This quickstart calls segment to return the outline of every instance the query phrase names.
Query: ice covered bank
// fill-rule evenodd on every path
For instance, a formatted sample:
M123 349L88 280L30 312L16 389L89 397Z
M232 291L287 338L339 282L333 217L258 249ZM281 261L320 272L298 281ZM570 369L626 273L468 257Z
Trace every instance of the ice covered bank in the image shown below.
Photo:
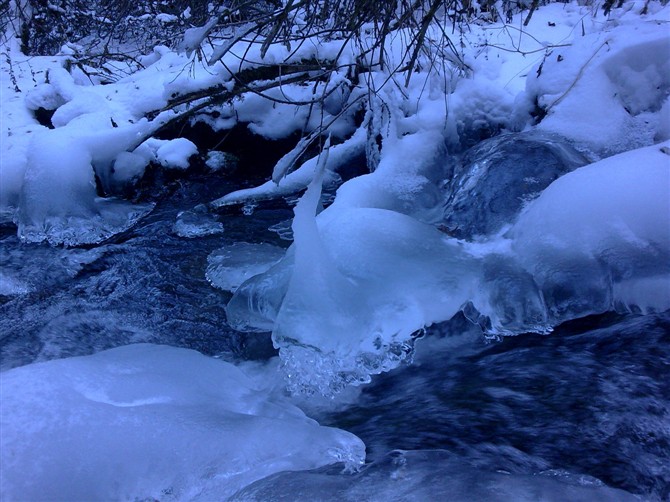
M460 311L490 334L503 335L533 331L546 332L562 321L611 310L649 313L670 309L670 142L610 157L562 176L526 207L506 232L480 241L464 241L448 237L433 226L389 208L363 207L351 204L353 185L344 197L315 217L319 198L320 178L314 181L296 208L293 226L295 242L284 259L265 273L252 278L240 286L228 306L229 323L239 329L273 329L273 341L280 350L292 388L330 393L347 384L368 381L371 375L395 367L410 355L415 332L435 322L447 320Z
M364 446L358 438L343 431L320 426L282 398L272 397L271 392L233 365L188 350L139 343L91 355L25 366L2 373L0 378L2 442L0 448L2 467L0 493L2 500L222 500L252 482L279 471L309 469L337 462L346 462L353 466L363 462Z

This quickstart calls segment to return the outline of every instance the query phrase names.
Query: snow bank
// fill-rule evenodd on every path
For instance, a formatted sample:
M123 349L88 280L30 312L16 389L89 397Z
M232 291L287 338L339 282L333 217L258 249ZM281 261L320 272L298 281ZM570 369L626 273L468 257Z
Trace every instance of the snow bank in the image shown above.
M537 127L543 130L557 133L586 145L602 155L609 155L652 144L664 127L659 111L670 92L670 40L666 26L670 19L670 10L666 8L658 13L640 16L635 12L607 21L601 29L573 39L569 47L556 48L548 52L542 64L529 73L526 100L536 103L548 114Z
M368 199L385 199L394 209L405 202L392 200L412 190L430 190L427 173L414 170L413 165L426 162L410 157L426 155L426 145L436 146L436 136L452 150L462 149L499 131L524 128L535 103L548 114L537 127L569 137L604 156L667 138L667 99L670 89L666 25L670 10L651 6L647 15L639 16L640 2L628 9L615 9L606 22L590 17L582 6L554 4L537 9L532 24L519 31L519 16L510 23L471 24L456 53L446 52L444 66L434 64L422 54L408 87L397 86L387 73L375 66L352 83L348 69L368 41L362 32L361 46L346 41L309 39L291 49L274 43L261 59L261 44L233 38L230 52L203 46L204 54L218 61L209 67L191 54L181 54L159 46L144 60L147 67L106 85L90 85L62 67L70 56L27 59L10 47L7 53L16 58L11 67L3 60L3 123L12 124L11 135L2 128L5 154L1 168L0 212L6 222L15 213L28 164L29 132L40 128L29 112L42 108L55 111L51 124L67 131L71 140L113 127L121 131L134 131L142 116L162 110L172 100L207 89L233 89L232 72L278 63L338 59L339 69L314 86L288 85L266 91L277 103L251 92L221 108L216 122L227 129L241 122L248 123L253 131L268 138L285 137L299 130L307 134L328 123L328 132L345 141L331 152L334 172L365 151L372 171L386 158L405 156L394 177L364 179ZM169 168L185 169L196 147L183 139L151 147L149 153L132 151L137 145L123 142L105 132L95 146L89 141L95 173L108 193L139 180L146 165L134 153ZM299 191L309 183L316 159L309 159L304 167L280 181L216 200L214 206L260 198L282 196ZM387 51L389 68L402 60L408 33L400 31L389 36ZM356 131L354 117L371 88L375 94L367 103L365 124ZM145 128L145 137L173 112L164 112ZM294 105L290 100L306 103L332 92L322 105ZM434 219L433 208L419 208L422 222ZM10 74L26 92L24 101L14 88ZM429 26L428 40L439 36L439 27ZM200 36L194 31L187 36L188 47ZM104 148L104 159L96 158L98 148ZM372 60L380 56L374 50L366 56ZM46 169L32 169L32 177ZM89 178L81 169L82 183ZM59 150L44 153L56 157ZM54 213L68 213L66 207Z
M3 500L47 499L54 500L222 500L252 482L279 471L308 469L342 461L354 466L364 459L364 446L355 436L340 430L321 427L281 397L273 397L233 365L187 350L139 343L91 355L30 365L4 372L1 380L2 406L0 410L2 429L0 454L3 468L0 490Z

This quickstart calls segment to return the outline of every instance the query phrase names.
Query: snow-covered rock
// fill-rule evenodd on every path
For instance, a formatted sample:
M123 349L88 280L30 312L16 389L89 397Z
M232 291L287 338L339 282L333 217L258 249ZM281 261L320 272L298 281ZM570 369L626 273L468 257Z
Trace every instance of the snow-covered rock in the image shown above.
M235 366L189 350L137 343L92 355L29 365L4 372L0 380L2 399L0 449L3 473L0 482L2 500L222 500L252 482L279 471L309 469L337 462L359 465L364 457L364 446L358 438L343 431L320 426L282 398L274 396Z

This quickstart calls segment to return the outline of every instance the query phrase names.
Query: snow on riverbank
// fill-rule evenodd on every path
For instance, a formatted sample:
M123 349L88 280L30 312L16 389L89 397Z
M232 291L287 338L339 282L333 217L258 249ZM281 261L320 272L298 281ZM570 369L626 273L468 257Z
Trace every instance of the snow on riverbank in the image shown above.
M341 168L365 146L351 119L358 107L354 105L372 85L378 95L367 107L384 142L380 158L376 158L372 144L366 147L373 165L397 164L390 158L411 150L414 157L392 173L396 185L405 178L405 190L416 190L426 173L416 173L447 148L467 147L480 136L500 129L517 130L528 126L537 104L547 115L538 127L565 136L599 157L667 139L667 97L670 91L667 26L670 9L651 4L646 15L639 14L644 2L630 2L625 9L615 10L608 18L575 4L554 3L538 10L529 26L521 28L521 14L508 24L470 24L462 36L461 61L442 69L431 67L415 72L406 90L397 89L385 73L376 70L360 81L356 92L335 94L341 102L337 105L331 96L323 108L270 102L252 94L221 108L216 127L231 127L238 121L248 121L255 132L274 139L301 130L312 131L322 123L332 122L328 130L340 138L353 138L332 150L331 169ZM162 46L143 59L147 67L103 86L82 71L70 49L58 57L22 57L14 42L3 48L8 56L2 60L2 131L3 159L0 175L0 217L21 223L21 238L31 241L46 239L54 243L94 242L129 226L144 209L100 209L91 188L80 204L66 195L78 185L90 185L94 172L107 193L139 179L150 160L165 167L183 168L196 148L191 144L141 144L175 112L163 112L147 123L141 117L164 108L171 99L215 85L232 88L229 69L235 67L235 50L211 68ZM305 187L311 178L315 159L292 175L254 191L226 197L218 204L258 197L287 195ZM323 44L304 44L292 54L277 46L267 53L263 64L333 57L341 47L334 41ZM330 81L313 90L293 83L270 91L268 95L290 100L305 101L347 81L343 72L335 72ZM39 109L52 110L53 132L38 123L31 112ZM81 228L82 238L76 237L82 211L101 221L91 229ZM337 60L344 71L356 55L348 44ZM46 193L54 180L63 185L63 195ZM260 62L259 47L253 45L247 59ZM37 209L35 195L50 198L51 202ZM27 178L39 190L23 189ZM402 51L398 40L392 40L391 49ZM349 105L351 109L338 119L336 115ZM52 166L40 161L46 158L55 159Z

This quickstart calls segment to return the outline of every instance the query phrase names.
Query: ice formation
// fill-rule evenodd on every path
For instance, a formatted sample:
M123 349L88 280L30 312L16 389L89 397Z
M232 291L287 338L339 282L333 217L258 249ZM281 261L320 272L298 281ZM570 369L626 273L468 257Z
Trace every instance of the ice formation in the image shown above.
M145 125L139 123L137 127L120 130L102 126L104 131L77 138L66 128L36 132L32 138L27 158L27 165L19 200L19 209L17 213L18 233L22 240L29 242L40 242L46 240L52 244L74 245L99 242L114 234L124 230L153 208L152 204L135 204L111 198L106 199L97 197L94 166L110 164L124 145L131 145ZM83 127L100 127L102 117L88 115L81 119Z
M432 226L390 209L358 207L344 208L335 203L315 218L320 188L316 179L296 207L293 225L295 243L285 258L267 272L249 279L234 295L226 310L237 329L273 329L273 340L280 350L292 388L330 393L346 384L367 381L370 375L395 367L411 353L413 333L426 325L451 318L459 310L491 334L513 334L528 331L546 332L563 320L611 310L650 312L670 309L670 173L666 144L628 152L577 170L558 179L526 207L506 235L482 242L470 243L448 237Z
M2 500L222 500L252 482L279 471L308 469L345 461L354 467L364 459L364 447L360 440L347 432L320 426L282 398L270 394L235 366L188 350L155 345L137 344L114 349L91 356L57 360L22 367L4 372L1 381L2 406L0 410L2 430L0 453L3 472L0 482Z
M265 243L247 243L237 242L221 248L209 255L206 276L208 281L217 288L233 292L248 279L265 272L285 255L285 249Z
M292 499L297 500L317 500L325 502L356 502L362 500L373 502L394 502L436 500L447 500L457 502L480 500L490 502L504 502L512 500L520 502L534 502L540 500L549 502L606 500L614 502L632 502L639 499L627 492L607 487L599 480L585 476L578 476L562 471L549 471L531 475L516 474L501 472L489 472L466 465L447 451L435 450L409 451L395 450L380 460L368 465L359 472L343 476L337 469L325 468L309 472L279 473L259 481L240 491L232 497L232 501L245 502Z
M224 230L223 223L219 222L210 214L208 214L205 206L201 204L191 210L183 211L178 214L172 231L180 237L193 238L221 234Z

